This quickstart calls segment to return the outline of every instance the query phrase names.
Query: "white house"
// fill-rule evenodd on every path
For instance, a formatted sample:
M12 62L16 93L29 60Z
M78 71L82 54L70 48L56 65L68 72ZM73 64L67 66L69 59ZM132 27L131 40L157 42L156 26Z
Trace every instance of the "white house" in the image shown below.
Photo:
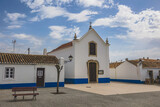
M34 86L41 87L56 87L57 85L57 71L54 65L58 63L58 59L54 56L42 55L33 55L19 54L1 53L0 54L0 89L6 89L14 87L30 87ZM63 68L60 74L60 86L63 87L64 85L64 70ZM64 63L64 61L62 57L60 61L61 65L65 64Z
M73 58L72 62L66 63L65 66L65 83L79 84L86 83L96 82L97 83L108 83L110 82L109 73L109 44L107 39L105 43L103 40L94 29L90 26L90 27L87 33L83 35L80 39L77 39L76 35L75 33L74 40L64 44L55 49L50 52L48 52L48 55L54 55L59 58L62 57L65 59L68 59L68 56L72 55L73 57Z
M110 63L110 75L111 81L129 82L134 83L144 83L146 79L152 79L156 80L158 75L159 77L160 75L160 61L155 59L151 59L147 58L148 59L143 58L143 59L134 60L130 60L126 59L125 61L121 62Z

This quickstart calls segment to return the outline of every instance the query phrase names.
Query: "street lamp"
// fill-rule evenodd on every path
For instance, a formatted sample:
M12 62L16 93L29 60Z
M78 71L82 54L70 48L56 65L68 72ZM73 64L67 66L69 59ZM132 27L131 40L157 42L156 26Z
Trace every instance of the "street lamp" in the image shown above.
M71 54L68 58L69 60L70 61L65 61L65 63L70 62L72 61L73 57Z

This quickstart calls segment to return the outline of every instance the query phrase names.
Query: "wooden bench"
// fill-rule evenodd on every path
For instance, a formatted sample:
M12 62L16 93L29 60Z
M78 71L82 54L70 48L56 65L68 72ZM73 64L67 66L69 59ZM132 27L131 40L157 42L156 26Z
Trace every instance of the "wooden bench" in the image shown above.
M12 94L14 96L14 100L16 100L17 96L23 96L23 99L24 99L24 96L33 95L33 101L35 99L36 100L36 95L39 95L39 93L35 93L35 91L37 91L37 88L36 87L14 87L14 88L12 88L12 92L14 92L14 94ZM28 91L32 91L32 93L29 93ZM18 93L18 94L16 92L23 92L23 93ZM25 91L23 92L23 91ZM24 93L25 92L25 93Z

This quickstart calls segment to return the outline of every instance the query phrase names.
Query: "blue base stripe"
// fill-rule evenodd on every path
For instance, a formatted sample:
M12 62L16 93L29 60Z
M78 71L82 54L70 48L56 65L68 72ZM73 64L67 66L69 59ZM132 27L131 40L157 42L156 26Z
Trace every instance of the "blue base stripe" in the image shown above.
M45 82L45 87L57 87L57 82L47 82L46 84ZM64 87L64 82L59 82L59 87Z
M35 87L36 85L36 83L18 83L14 84L0 84L0 89L10 89L14 87Z
M145 82L143 81L138 80L134 80L122 79L109 79L112 81L123 82L132 83L143 84Z
M98 83L110 83L110 78L98 78Z
M14 84L0 84L0 89L10 89L14 87L36 87L36 83L16 83ZM45 87L57 87L57 82L46 82L45 85ZM59 82L59 87L64 87L64 82ZM42 86L42 88L43 88L43 87Z
M75 79L71 78L66 78L65 81L65 83L70 84L88 84L88 78L73 78ZM98 83L110 83L110 78L98 78Z
M78 78L80 79L74 78L75 79L71 78L67 78L66 80L65 78L65 83L70 84L87 84L88 82L88 78Z

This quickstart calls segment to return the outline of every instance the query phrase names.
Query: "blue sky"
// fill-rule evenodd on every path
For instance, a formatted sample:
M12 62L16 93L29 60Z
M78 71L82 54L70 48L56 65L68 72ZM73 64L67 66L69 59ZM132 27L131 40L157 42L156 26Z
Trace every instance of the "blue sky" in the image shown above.
M110 46L110 61L116 61L123 60L126 58L133 59L142 57L159 58L160 56L160 5L160 0L0 0L0 52L13 52L12 45L12 40L16 40L16 53L27 53L27 48L31 48L31 54L42 54L43 49L46 48L50 51L63 43L65 43L73 39L74 33L76 32L79 38L88 31L90 21L93 27L103 39L109 38Z

